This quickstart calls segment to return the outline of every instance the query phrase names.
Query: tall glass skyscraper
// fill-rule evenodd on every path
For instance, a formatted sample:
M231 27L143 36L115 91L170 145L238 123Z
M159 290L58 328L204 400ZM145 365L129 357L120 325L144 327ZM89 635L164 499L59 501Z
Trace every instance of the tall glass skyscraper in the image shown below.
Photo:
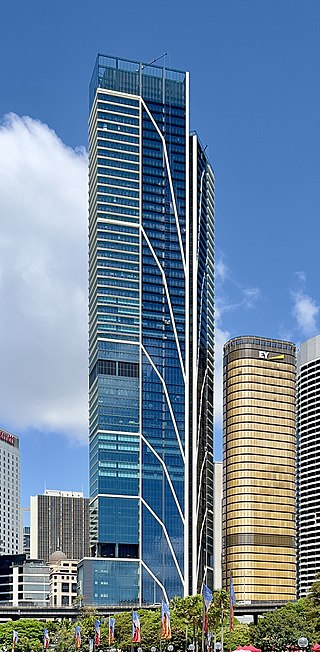
M214 327L213 323L214 179L212 170L196 134L189 135L189 102L188 73L163 67L98 55L90 87L89 241L90 367L90 454L91 558L83 561L80 574L85 601L100 604L148 604L199 591L204 581L210 586L213 582L213 363Z

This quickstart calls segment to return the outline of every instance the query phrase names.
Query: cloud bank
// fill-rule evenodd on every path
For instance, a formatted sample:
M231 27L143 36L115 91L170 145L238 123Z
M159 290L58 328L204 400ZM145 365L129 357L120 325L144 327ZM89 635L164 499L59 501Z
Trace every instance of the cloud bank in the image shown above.
M0 244L0 356L1 364L0 387L0 423L18 433L31 428L63 433L82 442L87 436L87 159L85 150L74 150L64 145L48 126L31 118L8 115L0 125L0 211L1 221Z

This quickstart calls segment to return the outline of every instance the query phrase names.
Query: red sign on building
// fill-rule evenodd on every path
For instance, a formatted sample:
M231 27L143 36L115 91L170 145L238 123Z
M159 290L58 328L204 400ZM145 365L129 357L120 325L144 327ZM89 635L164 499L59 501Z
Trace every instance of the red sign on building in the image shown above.
M14 445L14 436L8 433L3 430L0 430L0 440L4 441L9 444Z

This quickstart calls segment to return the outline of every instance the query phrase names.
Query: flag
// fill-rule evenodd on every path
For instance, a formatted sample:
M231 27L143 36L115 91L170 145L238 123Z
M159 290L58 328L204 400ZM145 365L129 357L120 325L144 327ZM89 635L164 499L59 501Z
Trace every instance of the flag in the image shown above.
M116 619L113 617L109 617L109 645L111 645L114 643L115 635L115 625Z
M140 617L138 613L134 611L132 613L132 642L136 642L140 643L141 642L140 621Z
M166 639L170 639L171 637L170 615L170 608L168 604L166 602L162 601L161 608L161 637Z
M230 631L233 631L234 627L234 608L236 603L236 599L232 575L230 573Z
M204 613L203 626L203 630L206 634L208 631L208 611L210 607L213 597L213 596L212 592L207 585L204 585L203 588Z
M50 639L49 634L47 629L44 629L44 635L43 648L46 649L49 647Z
M76 649L79 649L81 646L81 629L79 625L78 624L75 628L75 645Z
M13 651L14 650L16 645L19 640L18 632L15 630L13 630L12 647Z
M95 622L95 632L94 641L94 645L99 646L100 644L100 622L101 621L97 620Z

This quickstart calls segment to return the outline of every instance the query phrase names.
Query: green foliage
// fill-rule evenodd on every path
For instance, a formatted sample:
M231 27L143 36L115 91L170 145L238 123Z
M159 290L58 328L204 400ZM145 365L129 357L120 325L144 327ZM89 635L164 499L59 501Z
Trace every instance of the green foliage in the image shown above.
M310 646L316 642L320 642L320 575L310 590L308 597L263 615L258 621L257 625L239 623L236 618L234 631L230 633L229 624L230 603L229 594L223 590L214 592L213 599L208 614L208 625L215 641L223 641L225 651L234 650L238 647L252 643L266 652L286 652L290 646L296 646L299 636L307 636ZM132 645L132 611L113 614L116 620L114 648L123 652L137 652L137 648L141 646L144 652L150 652L152 646L159 652L167 652L168 644L172 644L175 652L184 652L189 643L196 643L199 652L201 648L203 621L203 598L199 595L182 598L175 597L170 603L172 636L170 640L161 640L161 610L139 609L142 643ZM109 648L109 637L108 616L104 619L96 614L94 608L82 607L80 602L78 619L76 623L66 620L59 622L44 622L28 619L0 624L0 648L6 647L9 652L12 647L13 630L18 631L19 639L15 652L41 652L43 648L43 629L48 628L51 641L50 647L53 652L75 652L75 627L78 623L81 627L82 651L88 652L89 639L94 639L96 618L100 620L101 642L99 648L105 651Z
M308 621L312 622L313 627L317 635L317 642L319 642L320 632L320 575L317 573L316 580L313 584L309 593L305 601L306 616Z
M281 652L289 646L296 645L300 636L306 636L310 642L315 643L315 631L312 621L307 617L306 599L302 599L294 603L289 603L280 609L276 609L259 618L257 626L251 626L252 638L253 644L263 649L263 652Z
M5 646L8 650L12 649L13 632L15 629L18 633L19 639L16 645L16 652L28 652L32 650L36 652L42 649L43 645L43 633L46 626L44 623L37 620L27 619L22 619L15 622L10 621L5 623L0 624L0 648Z
M184 649L186 642L198 642L198 646L201 642L203 618L203 601L202 596L198 595L190 596L184 598L176 597L171 601L171 622L173 635L175 632L175 626L180 628L179 637L180 645L183 647L178 649ZM181 632L181 626L182 625L183 629Z

